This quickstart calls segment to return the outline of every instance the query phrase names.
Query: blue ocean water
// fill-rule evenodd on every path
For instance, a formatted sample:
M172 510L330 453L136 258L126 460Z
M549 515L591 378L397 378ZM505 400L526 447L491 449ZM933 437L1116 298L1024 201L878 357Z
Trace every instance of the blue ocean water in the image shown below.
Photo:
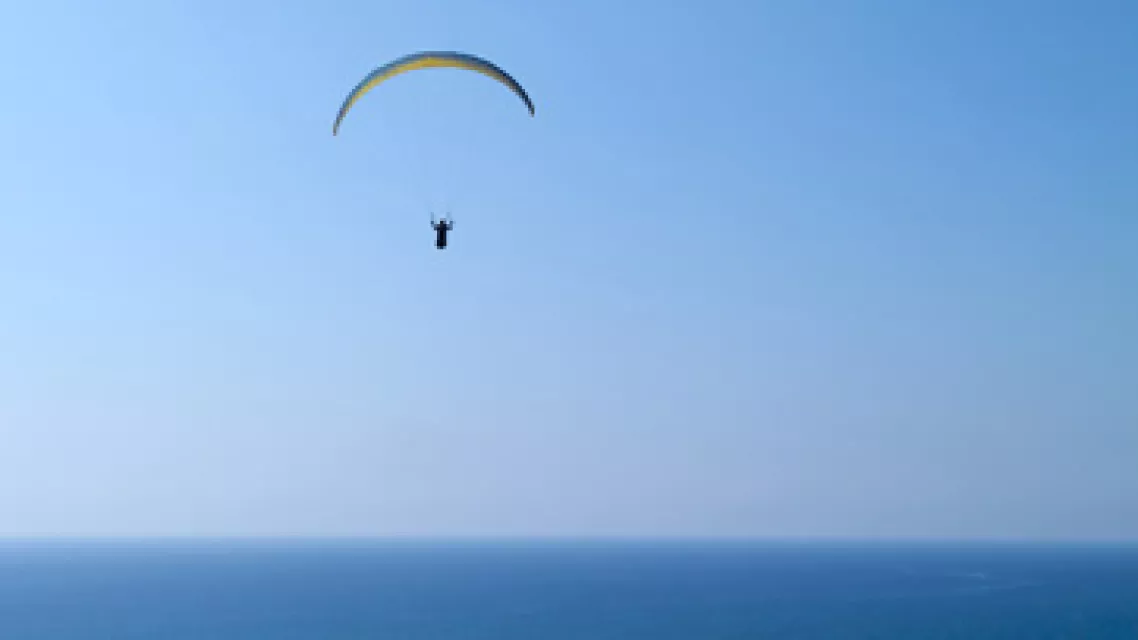
M189 639L597 640L608 639L683 640L929 638L1138 639L1138 547L743 543L291 542L64 542L0 542L0 640Z

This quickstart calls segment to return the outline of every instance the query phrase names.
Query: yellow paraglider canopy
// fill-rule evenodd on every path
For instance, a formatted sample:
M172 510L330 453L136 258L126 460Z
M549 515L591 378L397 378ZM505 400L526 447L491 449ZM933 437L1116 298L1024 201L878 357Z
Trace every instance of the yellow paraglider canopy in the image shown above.
M345 98L333 125L333 135L337 134L342 121L357 100L377 85L395 76L409 71L428 68L454 68L470 70L481 73L503 84L513 91L526 105L532 117L534 113L534 106L527 93L515 79L502 69L486 60L470 54L455 52L432 51L415 53L402 57L376 69L366 76Z

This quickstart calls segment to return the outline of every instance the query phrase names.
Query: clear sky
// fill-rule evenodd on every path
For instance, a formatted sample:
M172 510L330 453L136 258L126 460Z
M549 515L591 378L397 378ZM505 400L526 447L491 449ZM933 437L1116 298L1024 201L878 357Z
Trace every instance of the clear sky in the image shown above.
M1138 3L977 0L907 3L890 0L647 2L202 0L89 2L42 0L8 3L0 20L3 114L0 137L0 535L674 535L1138 538ZM400 77L363 98L334 139L330 126L344 94L372 67L415 49L458 49L486 56L508 69L533 95L536 118L506 89L476 74L432 70ZM457 222L449 250L434 250L429 208L450 206Z

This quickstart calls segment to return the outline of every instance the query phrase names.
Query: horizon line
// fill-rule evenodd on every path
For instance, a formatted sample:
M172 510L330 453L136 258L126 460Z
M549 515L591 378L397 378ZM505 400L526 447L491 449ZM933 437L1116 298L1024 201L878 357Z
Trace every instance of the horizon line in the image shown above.
M882 536L820 535L779 536L765 535L608 534L289 534L285 533L251 534L218 533L188 534L171 533L155 534L36 534L10 535L0 533L0 544L25 542L158 543L164 542L237 543L277 543L286 542L309 543L424 543L428 544L469 543L554 543L585 544L608 543L633 544L747 544L808 545L834 544L843 545L972 545L983 544L1027 546L1052 545L1073 546L1138 545L1138 537L954 536Z

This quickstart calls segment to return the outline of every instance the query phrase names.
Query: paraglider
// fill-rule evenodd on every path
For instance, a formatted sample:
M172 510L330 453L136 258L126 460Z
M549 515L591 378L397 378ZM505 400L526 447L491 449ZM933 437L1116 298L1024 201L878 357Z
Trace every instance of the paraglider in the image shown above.
M437 51L429 51L410 54L397 59L372 71L351 91L345 99L337 115L333 125L333 135L337 135L343 119L356 102L365 94L383 82L397 75L410 71L429 68L449 68L464 69L477 72L496 80L510 89L523 101L532 117L535 112L534 105L524 88L508 73L488 60L467 53Z
M437 223L432 215L431 225L436 233L436 248L440 250L445 249L447 245L447 233L453 229L453 220L448 220L445 216Z
M349 93L344 100L333 123L332 134L336 136L346 115L361 97L380 84L396 76L409 71L431 68L449 68L469 70L482 74L502 84L514 93L525 105L531 117L536 113L533 103L525 89L507 72L490 61L471 54L449 51L425 51L406 55L377 68L364 77ZM447 245L447 232L453 229L453 222L445 218L437 224L432 217L432 227L436 233L436 247L443 250Z

